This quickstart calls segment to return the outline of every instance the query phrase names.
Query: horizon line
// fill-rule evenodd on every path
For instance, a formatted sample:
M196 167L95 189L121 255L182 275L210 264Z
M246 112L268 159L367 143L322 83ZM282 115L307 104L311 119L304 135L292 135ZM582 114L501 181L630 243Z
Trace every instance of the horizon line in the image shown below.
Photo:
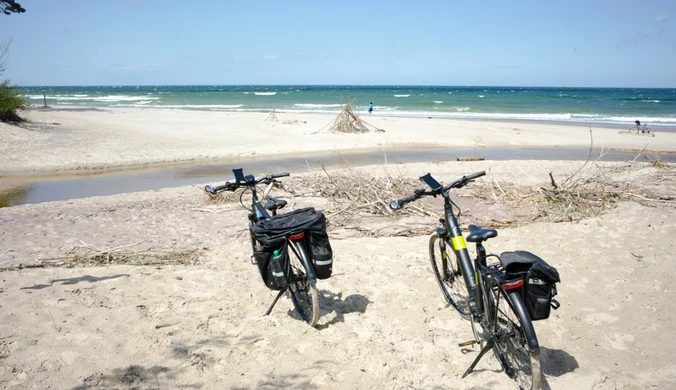
M210 83L206 84L101 84L61 85L16 85L13 87L22 88L36 88L40 87L44 88L65 87L169 87L192 86L225 86L229 87L238 86L292 87L302 86L305 87L434 87L457 88L555 88L578 89L590 88L599 89L676 89L676 86L672 87L630 87L626 86L612 87L588 86L554 86L550 85L546 86L542 85L454 85L432 84L215 84Z

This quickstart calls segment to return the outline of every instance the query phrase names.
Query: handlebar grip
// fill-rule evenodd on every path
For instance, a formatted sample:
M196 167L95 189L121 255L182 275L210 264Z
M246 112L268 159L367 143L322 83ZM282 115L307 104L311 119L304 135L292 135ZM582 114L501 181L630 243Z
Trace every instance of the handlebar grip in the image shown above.
M204 188L205 191L214 195L224 190L234 191L238 188L238 184L234 183L226 182L225 184L220 186L212 187L208 185Z
M399 200L398 201L399 205L402 206L413 201L417 199L419 197L415 194Z
M406 204L416 200L421 196L420 194L425 190L423 189L417 189L415 194L409 196L392 202L391 201L390 206L392 209L401 208ZM395 206L397 207L392 207Z
M212 193L214 193L222 191L229 188L230 185L231 184L226 182L226 184L219 186L217 186L212 189Z
M467 180L472 180L482 176L486 175L486 173L485 171L481 171L465 176L466 181Z
M272 174L269 176L274 179L274 178L285 177L290 176L289 172L280 172L282 173Z

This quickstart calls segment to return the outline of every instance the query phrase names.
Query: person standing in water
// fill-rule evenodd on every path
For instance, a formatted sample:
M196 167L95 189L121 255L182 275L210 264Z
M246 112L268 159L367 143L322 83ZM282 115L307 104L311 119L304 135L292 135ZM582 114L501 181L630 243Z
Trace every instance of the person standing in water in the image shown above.
M368 112L371 114L373 111L373 105L374 104L370 103L369 104Z

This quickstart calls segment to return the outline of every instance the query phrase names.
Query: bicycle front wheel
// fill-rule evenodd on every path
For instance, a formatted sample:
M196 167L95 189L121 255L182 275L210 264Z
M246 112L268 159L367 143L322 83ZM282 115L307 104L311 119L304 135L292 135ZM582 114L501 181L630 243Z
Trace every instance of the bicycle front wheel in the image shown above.
M517 306L521 307L523 313L527 316L524 305L520 297L515 293L509 295L499 285L496 279L492 277L488 277L484 294L485 298L486 312L491 325L491 331L495 338L494 351L496 356L509 376L517 382L521 389L540 389L542 376L540 363L539 352L535 353L530 352L527 341L526 325L533 333L532 338L534 338L534 332L530 318L521 318L515 308Z
M319 294L316 286L316 282L311 284L307 282L307 274L305 264L310 264L305 248L301 243L293 242L292 244L295 250L290 250L289 254L291 262L291 280L288 292L295 309L302 319L313 327L318 323L319 315Z
M448 249L451 244L449 241L442 238L435 233L430 237L429 246L429 251L433 272L445 298L463 317L469 317L470 312L469 303L469 294L456 257L451 258L448 254Z

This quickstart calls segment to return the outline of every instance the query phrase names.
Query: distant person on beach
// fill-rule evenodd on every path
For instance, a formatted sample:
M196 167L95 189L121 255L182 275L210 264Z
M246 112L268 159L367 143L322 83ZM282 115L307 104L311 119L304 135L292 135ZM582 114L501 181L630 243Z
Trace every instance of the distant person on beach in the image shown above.
M370 103L369 104L368 112L371 113L373 112L373 105L374 104Z

